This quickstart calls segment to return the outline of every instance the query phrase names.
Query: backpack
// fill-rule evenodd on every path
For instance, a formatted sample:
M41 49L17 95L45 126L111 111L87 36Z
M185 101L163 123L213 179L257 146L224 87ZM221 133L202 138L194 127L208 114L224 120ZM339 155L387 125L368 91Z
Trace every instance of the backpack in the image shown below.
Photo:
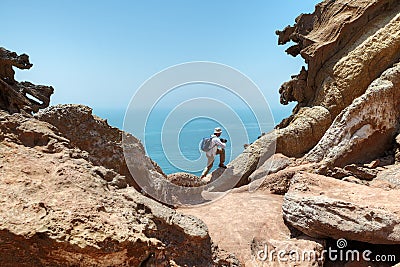
M204 138L203 138L201 142L200 147L202 151L206 152L210 151L212 147L211 146L212 142L210 141L212 141L212 137L206 137Z

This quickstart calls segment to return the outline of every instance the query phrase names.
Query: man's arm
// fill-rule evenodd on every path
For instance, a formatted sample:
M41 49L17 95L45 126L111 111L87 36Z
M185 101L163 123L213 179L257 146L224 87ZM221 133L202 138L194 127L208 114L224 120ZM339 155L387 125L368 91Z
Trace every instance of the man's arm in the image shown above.
M225 149L226 145L225 143L221 142L221 141L217 136L215 139L215 143L216 145Z

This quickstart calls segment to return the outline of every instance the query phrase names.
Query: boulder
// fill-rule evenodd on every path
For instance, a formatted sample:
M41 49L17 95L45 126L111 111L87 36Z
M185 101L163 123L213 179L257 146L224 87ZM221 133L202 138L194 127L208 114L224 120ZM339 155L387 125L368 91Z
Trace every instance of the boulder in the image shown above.
M400 190L400 165L396 164L391 166L386 167L386 169L378 173L377 176L370 184L371 187L378 187L387 190L395 189Z
M284 197L282 208L285 221L290 225L304 233L310 236L318 238L329 238L338 239L342 238L375 244L400 244L400 204L396 201L400 196L400 190L392 190L388 191L380 188L372 188L364 185L352 184L350 187L349 183L325 176L303 172L295 175L292 180L290 188Z
M249 190L252 192L256 190L261 191L269 191L274 194L284 195L289 189L290 184L291 180L296 173L303 171L312 172L315 166L314 164L305 164L303 165L287 167L275 173L270 174L260 179L256 180L252 182L248 185Z
M293 160L283 155L284 154L277 153L272 156L264 162L261 166L257 168L257 170L250 175L249 178L250 181L254 181L263 178L265 178L267 175L275 173L283 169L284 169L293 163Z
M197 176L193 174L182 172L178 172L180 173L175 173L167 175L167 180L174 184L185 187L196 187L201 186L206 184L206 181Z

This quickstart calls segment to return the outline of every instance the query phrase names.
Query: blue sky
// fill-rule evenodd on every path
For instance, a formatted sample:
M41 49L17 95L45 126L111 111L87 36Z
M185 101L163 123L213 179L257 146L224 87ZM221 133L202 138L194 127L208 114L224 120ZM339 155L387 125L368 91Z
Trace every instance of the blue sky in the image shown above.
M262 90L272 108L280 108L278 91L280 84L298 72L304 63L301 58L293 58L284 52L287 46L278 46L275 31L293 23L298 14L312 12L318 0L285 0L275 1L259 0L255 1L215 0L192 1L186 0L108 1L92 1L40 0L36 1L2 0L2 13L0 20L2 27L0 45L10 50L29 55L34 67L28 71L17 71L16 79L54 86L56 92L52 97L52 104L65 103L79 103L88 105L98 110L107 108L118 109L125 108L136 89L147 79L156 73L172 65L190 61L214 61L232 66L250 77Z

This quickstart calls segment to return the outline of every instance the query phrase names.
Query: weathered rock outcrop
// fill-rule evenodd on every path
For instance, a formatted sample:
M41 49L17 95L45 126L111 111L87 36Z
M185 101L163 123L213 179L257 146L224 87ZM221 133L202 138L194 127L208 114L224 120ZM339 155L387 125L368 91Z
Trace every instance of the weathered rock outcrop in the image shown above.
M389 0L377 1L325 1L317 5L314 13L310 15L303 15L297 18L295 27L288 28L280 34L279 43L285 43L290 40L297 42L296 46L308 65L307 83L302 83L295 89L303 92L303 99L295 98L299 103L291 120L286 121L286 125L280 125L282 135L286 132L295 134L298 139L292 144L287 141L281 145L278 139L277 151L294 156L302 155L314 146L319 140L327 129L334 118L357 97L364 93L368 86L384 71L397 62L400 56L399 16L400 4L396 1ZM314 114L320 113L316 109L327 109L322 118L316 119ZM301 127L302 123L308 116L309 126ZM310 107L301 113L304 107Z
M21 266L173 266L195 265L208 266L227 264L226 260L218 258L218 250L212 244L205 224L197 218L180 214L142 195L127 184L125 177L113 170L91 163L90 153L77 147L77 140L71 141L67 137L69 133L60 134L60 129L48 123L35 119L28 115L16 114L10 115L4 114L0 119L0 244L1 266L13 266L17 263ZM82 135L96 133L99 127L93 127L93 131L86 133L82 130ZM97 121L104 127L108 126L104 121ZM67 109L72 118L73 110ZM230 262L234 263L235 259L231 257ZM88 115L85 119L94 119Z
M338 0L340 1L325 1L317 5L313 14L303 14L298 17L294 26L288 26L282 31L276 31L279 36L278 44L285 44L291 40L297 44L287 49L287 53L293 56L301 55L309 66L306 76L303 69L300 73L301 80L307 80L306 83L296 84L295 89L301 91L297 95L303 95L299 98L295 93L288 94L284 85L281 89L282 93L287 93L282 95L282 103L285 104L289 101L296 101L304 105L315 105L323 99L329 100L325 97L319 99L318 94L335 93L326 91L322 92L320 87L327 77L333 75L333 79L346 78L322 71L332 69L332 63L338 63L338 59L345 58L348 52L357 52L357 48L369 37L374 34L381 28L387 27L386 23L398 13L398 2L392 0L354 1ZM397 36L392 36L393 39L387 40L387 44L382 42L380 47L377 41L374 47L368 47L367 53L377 56L377 52L384 52L379 57L380 61L384 60L386 62L376 62L380 70L375 72L375 76L388 67L398 56L396 50ZM341 105L348 105L356 93L344 95L343 100L348 100ZM371 67L363 64L351 67L348 61L346 66L355 69L363 68L368 69ZM376 58L361 58L357 63L371 62ZM364 82L364 90L371 81L371 77ZM354 74L364 75L362 69ZM362 91L363 86L358 85L357 89ZM346 90L345 87L338 90ZM396 33L390 31L385 33ZM338 105L341 103L332 103Z
M329 166L344 166L350 163L364 163L372 160L380 156L387 150L393 148L395 137L399 127L400 109L400 64L397 65L384 72L381 77L373 82L368 88L366 92L340 113L320 141L305 157L306 161L321 162Z
M0 47L0 109L2 109L12 113L24 111L28 113L36 112L40 109L48 106L50 101L50 97L54 90L52 87L39 85L35 85L29 82L19 82L15 81L14 76L15 73L12 67L16 67L20 69L29 69L33 66L29 61L29 56L25 54L20 55Z
M274 131L266 134L247 147L241 155L230 163L224 173L239 181L236 189L221 199L208 205L181 211L202 218L209 227L212 238L220 243L222 247L234 252L245 264L255 264L253 254L249 253L248 244L253 244L253 252L260 249L260 244L266 244L271 248L281 248L285 246L273 245L277 239L282 244L282 237L289 243L295 241L285 234L288 229L279 224L279 218L270 218L282 204L282 215L292 234L298 231L314 238L333 239L343 238L359 242L360 248L369 248L370 244L387 245L388 253L396 254L400 247L400 206L394 201L400 197L399 184L399 167L393 163L398 162L400 142L396 138L399 132L400 110L399 62L400 56L400 2L392 0L351 1L340 0L336 1L325 1L317 5L314 13L302 15L296 19L296 24L278 33L280 45L292 41L298 43L286 51L293 56L300 55L305 59L308 66L280 88L282 104L292 101L298 102L292 116L282 121ZM383 264L357 261L346 261L328 266L390 266L389 261ZM281 153L286 156L300 159L283 160L276 153ZM274 196L270 193L285 194L281 203L280 196ZM231 221L231 214L243 219ZM253 228L263 229L262 233L254 233ZM256 205L262 206L263 212L257 209ZM218 178L220 170L212 175ZM318 250L314 242L311 248Z
M43 110L34 115L38 119L49 123L57 128L59 135L69 140L72 146L76 147L83 151L87 152L88 160L98 166L103 166L116 172L126 177L128 183L138 189L140 189L127 166L123 148L123 133L125 136L126 143L130 146L131 155L135 158L137 169L134 173L138 175L144 175L154 177L154 179L163 179L163 176L157 170L155 166L149 158L145 156L144 148L138 139L133 136L113 127L109 126L106 121L92 114L92 109L86 106L80 105L56 105Z
M193 174L182 172L178 172L180 173L175 173L167 175L166 179L172 183L179 186L188 187L196 187L201 186L206 184L207 182L205 179L201 179L201 178Z
M317 165L309 164L305 164L303 165L288 167L275 173L268 174L266 176L252 182L248 186L250 191L252 192L256 190L259 191L269 191L274 194L284 195L289 189L291 181L295 174L303 171L306 172L312 172Z
M229 173L230 176L237 181L236 188L247 184L251 181L249 177L255 170L262 166L267 159L274 155L276 146L276 137L275 132L270 132L257 140L246 148L240 155L227 165L227 170L225 170L225 173ZM220 173L217 175L221 175Z
M395 200L400 197L400 190L392 190L388 191L380 188L372 188L364 185L350 184L333 178L305 173L299 173L293 177L291 186L288 193L284 197L284 201L282 206L284 219L291 225L306 234L313 237L324 238L328 237L336 239L344 238L348 240L353 240L377 244L400 244L400 206Z
M278 153L273 155L264 162L261 166L257 168L257 170L250 175L249 180L253 181L266 177L267 175L275 173L286 168L292 164L294 163L293 160L281 154Z
M383 170L378 173L375 179L371 182L368 184L372 187L376 187L381 188L387 190L395 189L399 190L400 188L400 165L396 164L397 165L392 165Z
M351 1L341 0L337 1L325 1L317 5L314 14L304 14L298 17L294 26L289 26L282 32L278 32L280 45L292 41L297 43L286 51L292 55L301 55L308 65L307 69L303 68L299 75L293 76L293 80L283 84L280 90L282 104L292 101L299 101L292 116L282 121L274 132L265 135L251 145L244 151L245 161L250 163L245 167L241 167L244 155L234 160L229 166L233 169L242 169L240 175L242 175L239 185L249 183L248 177L257 167L262 165L266 154L274 154L265 149L264 143L276 140L276 152L293 157L301 157L316 145L330 126L338 114L352 103L354 99L364 94L373 81L380 77L382 73L393 66L400 59L400 2L392 0Z

